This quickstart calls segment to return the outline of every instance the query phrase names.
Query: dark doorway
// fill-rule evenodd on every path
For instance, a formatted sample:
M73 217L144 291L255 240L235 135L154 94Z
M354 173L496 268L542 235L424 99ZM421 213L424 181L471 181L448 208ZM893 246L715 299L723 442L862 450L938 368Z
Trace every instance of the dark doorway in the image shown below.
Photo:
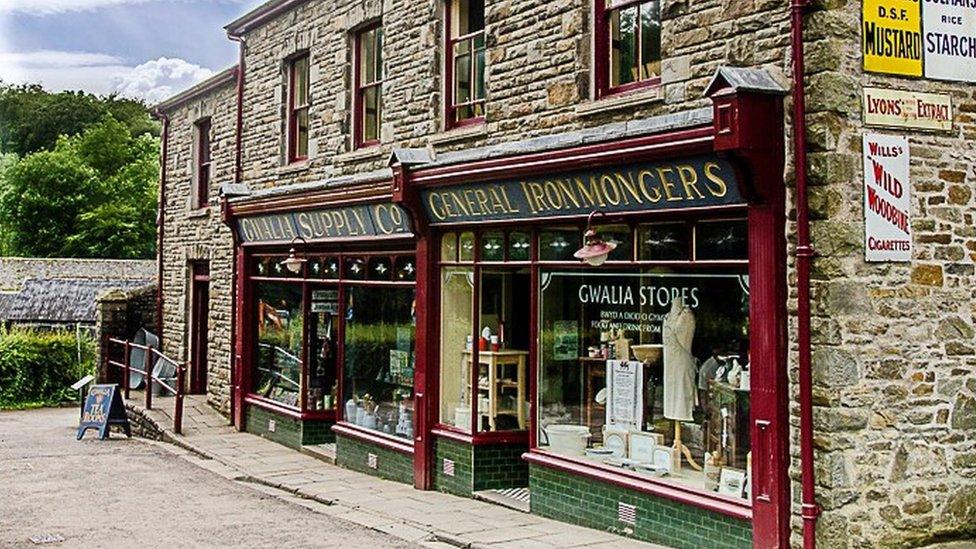
M189 374L188 389L191 394L205 394L207 390L207 381L209 338L209 264L205 262L192 263L191 292L190 352L191 364Z

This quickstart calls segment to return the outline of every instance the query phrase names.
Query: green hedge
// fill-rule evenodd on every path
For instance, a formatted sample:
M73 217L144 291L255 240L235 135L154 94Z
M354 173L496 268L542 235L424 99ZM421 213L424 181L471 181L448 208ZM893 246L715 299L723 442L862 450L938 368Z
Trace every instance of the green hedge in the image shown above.
M94 373L94 345L89 339L81 338L81 361L77 360L79 343L75 333L66 331L36 331L16 328L8 332L0 332L0 408L19 408L59 403L77 398L77 393L70 390L70 385L87 374Z

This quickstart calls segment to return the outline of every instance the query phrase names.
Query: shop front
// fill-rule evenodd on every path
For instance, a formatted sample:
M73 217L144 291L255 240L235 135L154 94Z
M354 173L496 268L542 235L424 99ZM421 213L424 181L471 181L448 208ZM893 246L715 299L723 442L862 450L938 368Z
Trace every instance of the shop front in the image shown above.
M387 200L369 195L360 200L316 203L314 197L298 195L286 200L256 196L228 204L238 238L239 284L239 400L243 404L237 424L242 428L296 448L334 443L337 462L352 467L367 463L366 455L388 449L393 457L374 467L376 474L411 481L412 471L417 266L412 228L406 211Z
M780 543L788 534L785 342L785 235L781 106L778 94L749 93L717 78L712 121L659 134L465 164L394 165L394 198L422 222L417 249L426 274L420 281L424 378L418 385L428 441L416 440L417 486L467 495L487 490L529 487L532 513L678 546L743 546Z

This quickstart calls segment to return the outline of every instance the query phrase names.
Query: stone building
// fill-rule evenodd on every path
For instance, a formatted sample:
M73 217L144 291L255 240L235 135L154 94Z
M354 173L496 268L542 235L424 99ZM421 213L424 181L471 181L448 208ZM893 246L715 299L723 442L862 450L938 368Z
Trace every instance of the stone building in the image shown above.
M272 0L226 26L241 48L240 64L157 106L164 121L162 248L164 352L196 365L190 382L239 427L293 446L332 444L338 464L416 485L460 494L529 488L531 512L677 546L801 546L800 461L800 319L796 252L797 212L791 108L799 90L791 82L791 4L785 0L696 1L448 0ZM809 209L813 250L811 290L813 438L818 542L825 547L903 546L973 536L976 519L976 353L973 328L976 249L973 203L976 91L974 84L880 73L914 74L914 60L870 66L861 50L876 2L817 2L803 8ZM866 262L864 134L906 136L910 161L910 259L903 262ZM951 115L934 131L908 127L881 129L865 125L864 88L951 95ZM582 266L572 253L596 255Z

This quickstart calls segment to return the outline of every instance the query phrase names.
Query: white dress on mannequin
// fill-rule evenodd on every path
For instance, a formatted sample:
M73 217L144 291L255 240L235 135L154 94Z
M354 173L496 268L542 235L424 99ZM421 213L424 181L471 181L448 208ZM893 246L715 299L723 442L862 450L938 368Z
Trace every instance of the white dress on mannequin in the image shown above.
M663 341L664 375L663 414L665 418L680 421L692 421L694 408L698 401L698 395L696 389L696 373L695 360L691 350L695 329L695 318L691 308L686 306L682 298L676 298L672 303L672 308L665 318L662 325Z

